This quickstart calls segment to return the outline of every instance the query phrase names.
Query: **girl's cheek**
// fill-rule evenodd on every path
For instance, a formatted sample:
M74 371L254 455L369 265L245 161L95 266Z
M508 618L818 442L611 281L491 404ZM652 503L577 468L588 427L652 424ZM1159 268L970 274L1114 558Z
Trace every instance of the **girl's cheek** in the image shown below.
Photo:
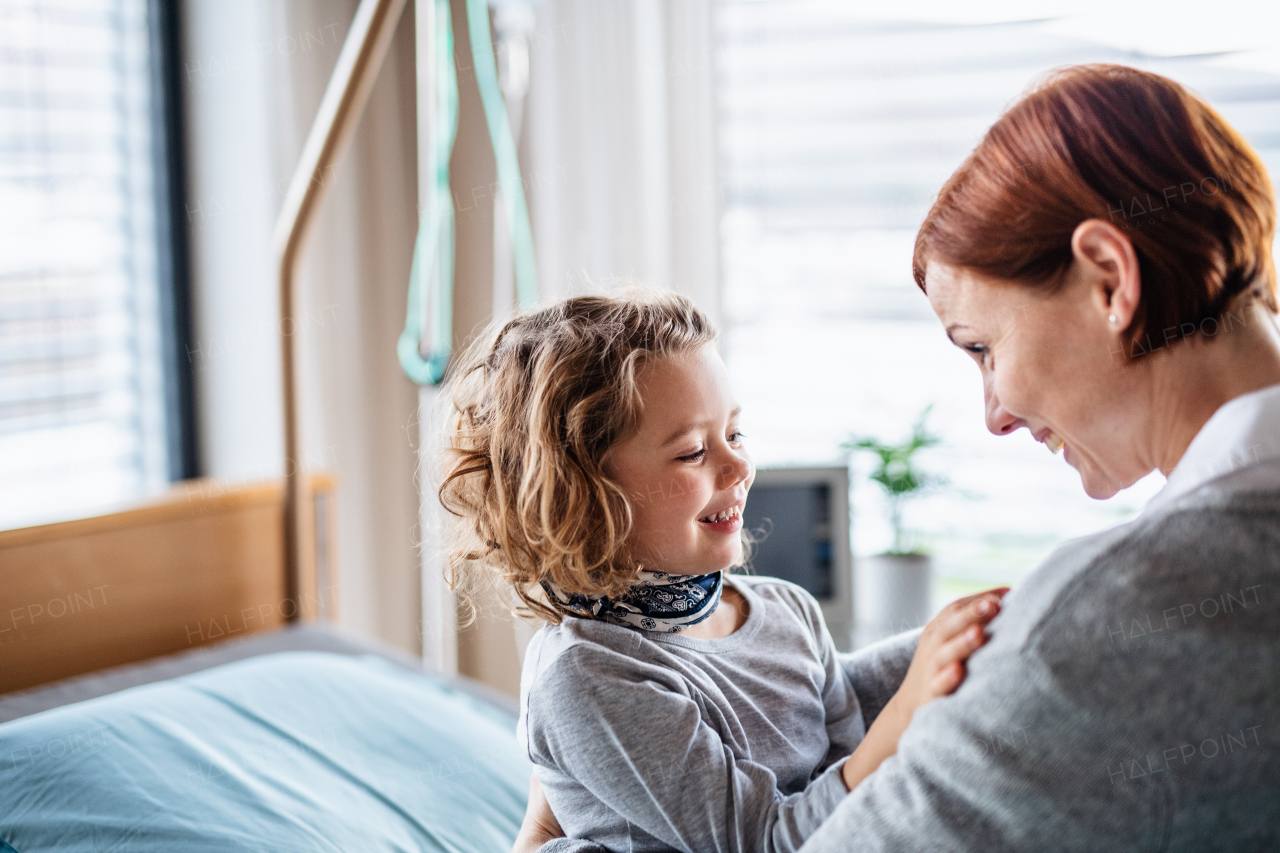
M706 509L716 491L715 489L704 485L704 486L696 490L690 490L689 499L684 508L685 514L691 516L696 516L699 510Z
M692 519L698 510L708 502L710 493L697 478L686 475L669 480L661 496L655 494L652 506L655 514L671 525L680 525Z

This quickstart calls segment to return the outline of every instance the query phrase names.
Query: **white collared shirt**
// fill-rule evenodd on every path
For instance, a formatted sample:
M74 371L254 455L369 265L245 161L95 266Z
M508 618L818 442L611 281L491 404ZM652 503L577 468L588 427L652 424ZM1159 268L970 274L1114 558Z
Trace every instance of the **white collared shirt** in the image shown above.
M1270 462L1280 462L1280 383L1233 399L1222 405L1201 428L1170 475L1164 488L1147 503L1144 514L1161 508L1211 482L1248 468ZM1264 482L1257 483L1250 477L1250 486L1280 486L1280 465L1266 465L1268 473Z

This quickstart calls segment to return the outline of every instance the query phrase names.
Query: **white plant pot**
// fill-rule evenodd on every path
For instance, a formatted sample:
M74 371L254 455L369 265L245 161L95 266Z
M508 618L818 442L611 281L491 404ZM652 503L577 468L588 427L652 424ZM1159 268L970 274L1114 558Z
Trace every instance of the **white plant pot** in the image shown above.
M889 636L924 625L931 615L930 608L932 580L931 558L927 555L883 555L855 559L856 645L861 647Z

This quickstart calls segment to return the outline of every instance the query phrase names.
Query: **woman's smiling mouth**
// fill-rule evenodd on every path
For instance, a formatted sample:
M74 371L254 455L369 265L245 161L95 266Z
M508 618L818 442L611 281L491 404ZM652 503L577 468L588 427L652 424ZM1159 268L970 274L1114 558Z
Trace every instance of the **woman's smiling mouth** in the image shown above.
M1051 430L1044 430L1035 436L1037 440L1044 444L1055 456L1063 449L1065 442L1057 433Z

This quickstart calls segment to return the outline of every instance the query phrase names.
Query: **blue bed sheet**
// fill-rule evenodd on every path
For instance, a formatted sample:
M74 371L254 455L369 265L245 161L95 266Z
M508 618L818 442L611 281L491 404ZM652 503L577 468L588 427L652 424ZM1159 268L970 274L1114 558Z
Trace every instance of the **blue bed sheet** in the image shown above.
M378 658L310 652L272 654L64 707L0 725L0 838L18 853L105 851L184 853L188 851L370 851L440 851L504 853L510 849L524 812L531 766L518 748L510 715L436 678L408 671Z

